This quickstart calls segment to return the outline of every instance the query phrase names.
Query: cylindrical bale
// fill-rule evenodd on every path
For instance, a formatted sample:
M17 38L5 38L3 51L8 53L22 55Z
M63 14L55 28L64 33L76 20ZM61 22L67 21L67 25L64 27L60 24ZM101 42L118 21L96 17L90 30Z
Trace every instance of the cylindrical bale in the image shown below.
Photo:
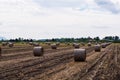
M1 46L0 48L0 57L2 53L2 51Z
M57 45L55 44L51 44L51 48L53 49L57 49Z
M40 46L39 43L33 43L33 46Z
M8 45L9 47L13 47L15 45L13 43L9 43Z
M44 54L44 50L43 47L34 47L33 52L34 56L42 56Z
M56 45L59 46L60 44L60 42L57 42Z
M74 48L80 48L80 44L74 44Z
M50 42L45 42L45 44L50 45L52 43Z
M91 46L91 43L89 41L88 46Z
M2 42L2 46L5 46L9 43L6 42Z
M70 43L66 43L66 45L70 45Z
M100 52L101 50L101 46L98 44L99 45L95 45L94 48L95 52Z
M76 43L73 43L72 46L74 47Z
M86 59L86 49L74 49L74 60L77 61L85 61Z
M102 43L101 46L102 48L106 48L107 45L104 43Z
M33 45L33 42L29 42L29 45Z

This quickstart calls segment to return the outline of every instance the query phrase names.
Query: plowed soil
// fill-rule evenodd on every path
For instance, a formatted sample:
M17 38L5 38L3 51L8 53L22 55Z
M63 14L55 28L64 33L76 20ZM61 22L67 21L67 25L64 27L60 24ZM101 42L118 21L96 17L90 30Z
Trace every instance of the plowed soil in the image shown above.
M44 55L45 56L38 57L34 57L32 51L33 50L17 52L17 49L14 53L12 52L4 54L0 57L0 80L120 80L120 58L120 44L113 44L111 45L110 45L106 48L102 49L102 51L100 52L94 52L94 47L81 47L87 49L87 58L85 62L75 62L74 59L73 48L70 47L60 48L57 50L46 49Z

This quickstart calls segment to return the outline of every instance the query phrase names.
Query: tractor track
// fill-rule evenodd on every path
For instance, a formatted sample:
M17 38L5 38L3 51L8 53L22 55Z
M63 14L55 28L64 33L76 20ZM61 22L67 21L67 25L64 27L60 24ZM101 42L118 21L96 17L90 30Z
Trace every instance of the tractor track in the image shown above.
M21 58L33 56L33 51L29 50L31 51L17 52L19 53L15 52L17 53L6 54L2 54L4 55L0 58L0 61L8 61L9 60ZM71 48L60 48L56 50L48 49L45 50L45 54L47 54L60 51L63 50L67 50Z
M106 52L101 52L101 56L97 59L95 59L97 60L93 62L95 63L89 64L88 63L88 67L87 65L83 70L76 74L71 78L67 79L70 80L118 80L120 79L119 75L120 77L120 70L119 72L120 68L119 66L120 60L119 62L120 56L120 45L118 45L114 44L110 46L104 51Z
M31 76L35 76L36 75L41 73L39 72L44 72L46 70L50 68L55 68L53 67L57 66L61 64L62 65L66 63L70 62L73 57L73 50L68 50L66 51L56 52L56 55L52 55L44 56L40 58L38 58L31 60L21 62L17 64L12 65L2 68L1 67L0 78L2 80L7 80L5 79L13 80L13 79L17 80L21 80L23 78L28 78ZM21 75L28 76L30 76L28 77L21 77ZM60 71L64 69L65 68L61 69L60 70ZM56 72L52 72L50 74L54 73ZM26 80L28 79L24 79Z
M94 80L98 79L97 80L99 79L104 80L119 80L120 78L120 70L119 72L120 68L119 66L120 66L120 65L117 65L120 63L120 61L117 59L120 59L120 45L115 44L112 49L114 49L107 55L107 57L108 55L107 60L104 61L104 62L100 67L97 73L93 79Z
M57 56L49 57L47 55L45 59L45 57L40 59L37 59L30 61L21 62L20 64L16 64L15 66L8 66L10 67L6 69L2 69L0 73L0 79L6 78L11 76L12 75L16 76L16 73L17 75L20 71L24 71L24 72L28 71L27 74L28 72L29 74L29 69L33 68L32 67L36 69L37 65L39 69L40 65L43 65L48 64L53 61L53 62L56 61L62 62L59 60L63 59L63 61L66 57L70 57L67 55L71 53L66 53L68 54L62 54ZM45 66L42 67L45 68ZM53 65L52 63L51 65ZM48 66L50 66L49 64ZM28 70L26 70L27 68ZM9 77L8 79L10 79Z
M74 62L74 61L73 59L71 63L67 63L65 66L64 68L66 69L62 70L62 71L52 75L47 74L49 75L47 75L43 78L42 78L38 76L33 79L34 80L81 80L81 78L77 79L76 76L77 78L76 74L77 76L80 72L87 71L83 69L87 68L85 67L89 65L90 67L91 65L91 63L97 59L100 55L102 56L101 52L93 52L93 50L90 54L90 51L88 55L87 53L87 61L85 62L80 62L78 63ZM103 48L102 53L104 53L106 49L104 49ZM48 76L48 78L45 77ZM66 68L65 68L65 67L68 67ZM84 80L86 80L85 78Z

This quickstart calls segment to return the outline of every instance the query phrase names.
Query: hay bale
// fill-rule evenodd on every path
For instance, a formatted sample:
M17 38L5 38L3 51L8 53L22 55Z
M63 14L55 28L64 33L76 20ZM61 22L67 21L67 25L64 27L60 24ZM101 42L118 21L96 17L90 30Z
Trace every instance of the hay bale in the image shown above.
M97 42L95 42L95 45L100 44Z
M101 46L98 44L94 46L95 53L96 52L100 52L101 50Z
M102 48L106 48L107 44L106 46L106 43L102 43L101 46Z
M60 42L57 42L56 45L59 46L60 46Z
M57 49L57 45L55 44L51 44L51 48L53 49Z
M8 43L9 48L10 47L13 47L14 45L14 44L10 42L11 43Z
M37 46L36 47L41 45L38 44L40 43L33 43L33 46Z
M91 46L91 43L89 41L88 46Z
M51 42L44 42L46 43L44 44L51 45Z
M76 44L78 43L74 44L74 48L80 48L80 44Z
M2 42L2 46L7 46L8 43L6 42Z
M77 61L85 61L86 59L86 49L74 49L74 60Z
M73 43L72 46L74 47L76 43Z
M42 56L44 54L44 50L43 47L39 47L41 46L37 47L34 47L33 52L34 56Z
M33 42L29 42L29 45L33 45Z
M69 43L64 43L69 46L71 44Z

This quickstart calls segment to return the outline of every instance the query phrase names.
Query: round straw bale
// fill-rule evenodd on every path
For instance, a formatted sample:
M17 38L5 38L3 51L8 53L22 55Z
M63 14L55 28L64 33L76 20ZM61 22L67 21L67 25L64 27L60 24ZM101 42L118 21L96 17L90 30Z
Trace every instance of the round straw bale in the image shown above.
M57 45L55 44L51 44L51 48L53 49L57 49Z
M74 46L72 47L74 47L76 43L71 44Z
M41 46L37 47L34 47L33 52L34 56L42 56L44 54L44 50L43 47L39 47Z
M33 42L29 42L29 45L33 45Z
M2 42L2 46L5 46L9 43L6 42Z
M39 43L33 43L33 46L40 46Z
M95 42L95 45L99 44L97 43L99 42Z
M74 48L80 48L80 44L76 44L78 43L74 44Z
M101 46L102 48L106 48L107 45L104 43L102 43Z
M70 43L65 43L66 45L70 45Z
M86 59L86 49L74 49L74 60L77 61L85 61Z
M50 42L45 42L45 44L50 45L52 43Z
M95 45L94 48L95 52L100 52L101 50L101 46L98 44L99 45Z
M10 47L13 47L14 45L14 44L10 42L11 43L8 43L9 48Z
M88 46L91 46L91 43L89 41Z
M59 46L60 44L60 42L57 42L56 45Z

